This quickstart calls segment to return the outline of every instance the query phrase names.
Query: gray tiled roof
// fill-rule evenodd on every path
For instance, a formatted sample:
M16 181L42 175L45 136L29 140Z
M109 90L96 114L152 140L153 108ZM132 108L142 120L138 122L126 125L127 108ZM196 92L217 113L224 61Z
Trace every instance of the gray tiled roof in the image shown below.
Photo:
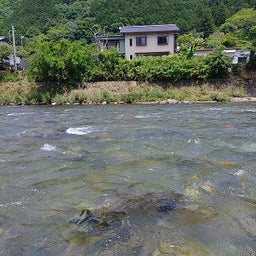
M166 24L164 25L153 25L135 26L127 26L121 27L120 32L123 33L141 33L158 32L178 32L179 30L179 28L174 24Z

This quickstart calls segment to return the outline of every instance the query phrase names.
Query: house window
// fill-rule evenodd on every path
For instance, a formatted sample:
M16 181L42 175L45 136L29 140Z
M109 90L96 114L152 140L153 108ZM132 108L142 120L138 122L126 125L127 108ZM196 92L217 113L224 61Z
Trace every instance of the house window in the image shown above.
M158 36L158 45L168 45L168 36Z
M132 37L129 41L130 45L131 47L132 45Z
M147 37L136 37L136 46L146 46L147 44Z
M247 61L247 57L238 57L238 63L246 63Z

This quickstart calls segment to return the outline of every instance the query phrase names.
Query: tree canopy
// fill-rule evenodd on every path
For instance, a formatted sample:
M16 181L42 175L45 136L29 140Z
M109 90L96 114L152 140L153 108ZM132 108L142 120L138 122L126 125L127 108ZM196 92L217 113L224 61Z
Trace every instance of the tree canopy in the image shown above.
M222 24L235 13L243 8L247 8L247 13L249 16L255 7L256 9L256 0L241 0L237 1L229 0L182 0L178 1L174 0L161 0L157 1L145 0L45 0L0 0L0 34L7 35L12 25L16 26L17 35L22 35L30 38L41 33L46 33L49 29L54 27L68 31L70 38L75 40L83 38L89 38L91 35L91 29L94 25L108 33L115 33L119 32L119 27L123 25L134 25L176 23L183 33L194 31L204 33L206 37ZM231 26L226 25L223 30L230 30ZM234 22L234 20L230 20L229 22Z

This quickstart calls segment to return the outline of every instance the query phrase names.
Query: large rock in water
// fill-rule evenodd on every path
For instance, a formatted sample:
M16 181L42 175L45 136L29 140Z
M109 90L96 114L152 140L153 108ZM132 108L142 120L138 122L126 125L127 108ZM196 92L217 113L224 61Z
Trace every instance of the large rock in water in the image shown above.
M137 218L140 218L144 216L155 218L161 214L165 214L174 209L177 208L177 204L181 197L181 194L171 193L170 194L150 192L142 194L126 194L118 196L111 197L107 197L102 200L94 207L90 209L83 209L80 215L72 219L70 222L77 224L79 226L83 226L83 232L100 232L114 228L120 227L124 225L125 221L131 222Z

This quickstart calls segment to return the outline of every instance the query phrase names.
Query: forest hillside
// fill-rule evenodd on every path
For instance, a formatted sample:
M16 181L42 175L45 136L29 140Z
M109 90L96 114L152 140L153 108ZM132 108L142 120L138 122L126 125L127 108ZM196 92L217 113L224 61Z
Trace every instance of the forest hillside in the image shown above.
M203 33L205 37L212 33L226 21L230 17L243 8L256 8L256 0L178 0L160 0L156 1L146 0L51 0L0 0L0 35L8 35L12 25L16 27L16 32L18 37L22 35L26 38L30 38L53 29L59 31L64 31L69 35L69 39L90 39L93 30L104 30L105 33L117 33L120 26L127 25L162 24L174 23L180 28L181 33L196 32Z

